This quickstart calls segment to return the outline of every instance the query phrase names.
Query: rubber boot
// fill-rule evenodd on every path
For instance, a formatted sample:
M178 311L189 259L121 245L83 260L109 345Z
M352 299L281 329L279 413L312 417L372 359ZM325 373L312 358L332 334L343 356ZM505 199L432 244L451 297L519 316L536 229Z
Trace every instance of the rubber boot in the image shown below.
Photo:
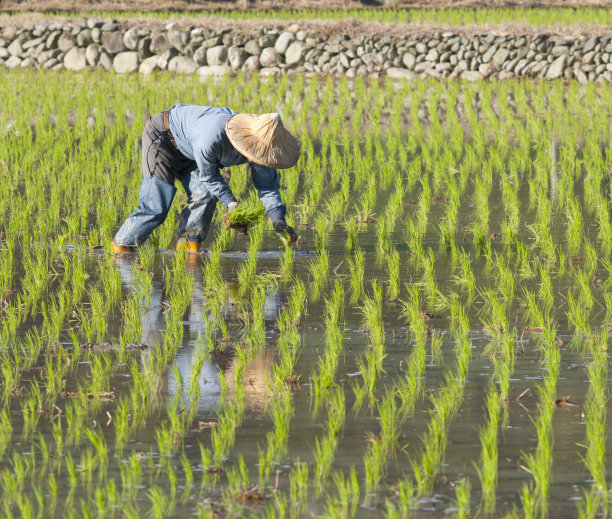
M177 242L176 249L178 251L193 253L198 253L200 246L200 242L194 241L189 241L181 240Z
M123 247L118 245L113 241L111 245L111 251L114 253L129 253L133 252L133 249L128 247Z

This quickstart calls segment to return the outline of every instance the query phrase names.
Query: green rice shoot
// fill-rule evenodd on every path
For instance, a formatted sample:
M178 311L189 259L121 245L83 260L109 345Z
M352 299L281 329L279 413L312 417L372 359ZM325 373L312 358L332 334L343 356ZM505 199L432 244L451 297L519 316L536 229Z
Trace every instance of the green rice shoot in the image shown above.
M262 205L255 206L246 204L241 204L230 214L224 215L224 223L228 228L245 230L259 222L265 216L265 207Z

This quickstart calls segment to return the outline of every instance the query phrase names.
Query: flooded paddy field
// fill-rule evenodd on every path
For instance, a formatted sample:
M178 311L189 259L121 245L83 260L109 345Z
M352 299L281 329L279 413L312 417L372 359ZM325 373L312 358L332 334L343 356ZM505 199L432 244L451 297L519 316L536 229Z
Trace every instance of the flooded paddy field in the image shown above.
M0 421L0 505L3 517L605 517L609 512L609 358L612 329L612 228L610 206L612 86L556 82L459 83L419 81L397 85L379 80L347 82L301 77L230 79L215 84L169 75L148 79L111 75L11 71L0 78L2 126L0 130ZM136 204L140 177L140 136L147 117L177 102L217 105L250 112L278 111L299 140L302 153L297 167L280 173L289 220L301 237L298 247L286 249L265 220L243 235L224 229L221 208L199 255L173 252L179 212L186 197L179 191L168 220L136 254L112 256L108 248L114 232ZM227 180L240 201L257 201L245 168L232 168Z

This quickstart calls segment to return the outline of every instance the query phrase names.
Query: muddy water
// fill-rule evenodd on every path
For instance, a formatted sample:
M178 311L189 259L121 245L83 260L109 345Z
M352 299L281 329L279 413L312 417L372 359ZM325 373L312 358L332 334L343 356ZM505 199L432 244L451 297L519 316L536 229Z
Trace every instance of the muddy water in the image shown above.
M481 447L477 430L486 423L485 399L494 367L486 351L492 339L482 328L479 316L483 301L477 295L468 310L471 329L471 361L458 412L450 421L444 455L430 496L420 496L416 507L424 517L443 517L455 510L455 484L467 477L472 483L471 506L475 511L481 501L477 468ZM263 492L263 501L240 509L242 515L261 514L276 490L289 491L288 475L297 460L312 464L315 439L324 435L327 421L327 408L313 412L312 380L325 349L324 300L334 279L341 279L348 286L344 229L335 229L330 236L330 282L318 300L308 300L307 312L300 325L301 348L294 372L303 377L292 393L294 410L286 453L275 467L277 480ZM523 455L534 451L537 440L533 421L537 419L539 397L536 388L546 373L535 336L519 332L523 326L521 308L511 307L509 321L516 326L514 371L511 376L511 397L502 410L503 418L498 437L498 466L497 511L502 513L520 505L520 488L532 478L525 470ZM562 340L558 396L570 395L575 407L554 410L553 474L550 481L549 517L576 517L576 503L590 486L583 464L585 429L583 405L588 387L585 354L569 346L572 341L563 312L556 312L558 338ZM418 461L432 410L431 398L445 382L444 373L456 365L455 340L449 332L448 313L424 307L433 314L428 326L445 336L439 353L432 354L429 343L423 382L424 393L400 427L398 446L389 456L380 488L366 505L362 494L356 517L373 517L383 512L385 498L393 496L394 485L412 474L411 459ZM109 444L111 459L126 460L131 452L143 452L153 464L143 472L153 472L159 457L154 430L165 418L164 405L181 394L184 407L190 405L187 383L210 316L203 290L205 253L186 267L195 284L189 308L183 317L184 341L170 367L161 374L161 410L148 418L146 427L135 435L121 455L112 452L113 429L106 425L104 413L96 415ZM232 466L241 454L253 481L258 481L258 446L265 449L266 435L274 428L266 406L274 396L269 394L267 379L277 358L276 343L280 335L273 322L290 295L291 284L281 282L265 292L266 348L252 359L242 376L246 412L225 465ZM347 473L354 466L361 482L364 478L363 454L368 445L368 435L380 433L377 411L367 405L353 412L355 397L352 385L362 380L357 363L370 346L359 307L351 304L347 288L344 315L344 350L335 378L345 394L347 416L331 467ZM201 472L199 443L208 444L211 430L197 424L214 421L223 405L222 378L230 385L226 398L233 398L234 360L230 351L222 356L208 356L197 379L200 391L194 425L184 437L184 450L195 473ZM405 375L407 360L414 348L398 301L383 301L386 353L383 376L378 380L376 394L378 400ZM163 264L173 253L157 253L153 272L151 302L141 315L143 330L140 342L149 345L160 341L165 329ZM366 256L365 280L387 280L387 266L376 261L374 227L364 226L358 241ZM439 248L433 235L426 246L435 252L437 287L444 293L456 291L451 254ZM174 515L185 517L194 513L205 498L214 503L221 500L225 481L222 474L215 488L200 490L197 483L186 501L178 504ZM245 259L248 242L239 236L232 250L222 254L221 275L227 286L236 285L238 268ZM309 229L300 229L305 241L295 256L295 274L309 286L308 265L318 256ZM277 239L267 234L258 261L258 271L278 271L280 256ZM134 288L133 267L138 258L119 258L114 262L126 295ZM400 249L402 287L419 276L407 250ZM110 382L117 400L130 389L130 379L118 366ZM29 450L29 443L19 443L20 426L18 401L12 409L14 434L11 449L17 452ZM323 513L326 496L310 491L307 515ZM224 314L232 336L241 335L240 324L233 312L231 297ZM473 269L482 287L487 286L485 260L473 254ZM87 372L85 360L82 372L65 384L76 389ZM48 420L42 419L38 431L52 444ZM122 326L118 319L109 323L109 336L117 337ZM555 293L567 291L565 279L554 279ZM601 326L604 312L593 312L591 327ZM177 454L175 464L180 486L185 477ZM119 478L118 463L109 463L108 476ZM80 447L71 447L73 458L78 459L82 451ZM466 236L464 249L472 254L471 244ZM92 257L92 275L100 258ZM113 412L113 402L104 407ZM492 245L502 253L503 245ZM142 508L149 508L143 496ZM400 242L399 233L391 239ZM399 299L407 296L403 288ZM529 390L519 401L514 399ZM612 462L608 453L606 463Z

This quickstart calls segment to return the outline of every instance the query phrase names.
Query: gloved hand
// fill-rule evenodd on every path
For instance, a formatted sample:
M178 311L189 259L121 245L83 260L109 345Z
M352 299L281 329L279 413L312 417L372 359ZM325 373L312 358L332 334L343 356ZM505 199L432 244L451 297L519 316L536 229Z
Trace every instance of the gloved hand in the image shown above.
M285 221L281 220L275 220L273 223L273 227L276 232L284 235L288 238L289 244L291 244L297 241L298 237L293 228L287 225Z
M236 202L231 202L228 206L228 210L230 214L238 207L238 203Z

